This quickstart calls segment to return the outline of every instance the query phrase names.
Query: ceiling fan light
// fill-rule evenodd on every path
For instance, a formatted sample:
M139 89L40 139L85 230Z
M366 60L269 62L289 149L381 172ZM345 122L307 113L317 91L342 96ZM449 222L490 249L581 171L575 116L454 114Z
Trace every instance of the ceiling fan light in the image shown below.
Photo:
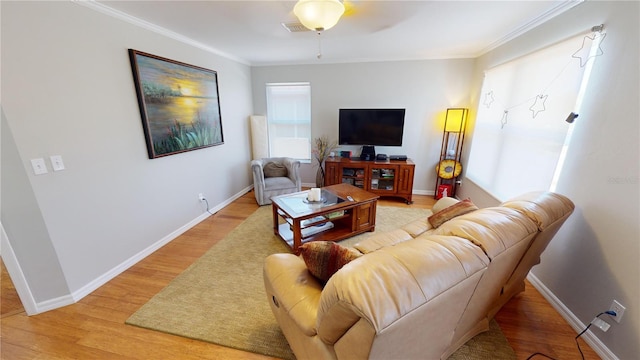
M294 13L302 24L311 30L319 31L329 29L337 24L339 19L346 9L340 0L299 0L294 7Z

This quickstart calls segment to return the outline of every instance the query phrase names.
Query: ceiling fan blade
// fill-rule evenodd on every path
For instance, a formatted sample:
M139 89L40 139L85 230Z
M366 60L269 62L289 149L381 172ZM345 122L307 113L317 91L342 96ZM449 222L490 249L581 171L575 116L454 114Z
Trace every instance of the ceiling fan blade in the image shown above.
M422 6L419 2L416 4L409 3L402 6L398 6L391 1L357 1L345 0L343 3L346 8L341 20L345 23L351 23L352 28L363 30L369 32L376 32L391 28L401 23L415 14L415 6Z

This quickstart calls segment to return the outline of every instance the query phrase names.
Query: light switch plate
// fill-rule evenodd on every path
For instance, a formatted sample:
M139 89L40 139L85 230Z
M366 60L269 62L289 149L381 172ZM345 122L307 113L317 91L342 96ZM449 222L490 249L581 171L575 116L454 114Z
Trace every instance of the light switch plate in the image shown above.
M63 161L61 156L59 155L54 155L49 157L54 171L60 171L65 169Z
M32 159L31 162L33 169L35 175L40 175L48 173L48 171L45 162L43 158L39 158L35 159Z

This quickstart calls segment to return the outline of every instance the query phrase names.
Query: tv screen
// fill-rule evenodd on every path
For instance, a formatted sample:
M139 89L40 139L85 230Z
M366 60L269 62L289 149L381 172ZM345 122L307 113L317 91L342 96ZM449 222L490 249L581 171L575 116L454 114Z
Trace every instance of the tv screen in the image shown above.
M339 145L356 145L401 146L402 144L405 112L405 109L339 109Z

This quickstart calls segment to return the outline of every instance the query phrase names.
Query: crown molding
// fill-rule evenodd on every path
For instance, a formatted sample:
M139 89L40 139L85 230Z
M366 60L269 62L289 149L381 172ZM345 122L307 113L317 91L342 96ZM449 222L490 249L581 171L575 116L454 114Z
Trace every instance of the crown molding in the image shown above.
M483 49L477 54L472 57L479 57L491 51L540 25L576 6L582 4L585 0L568 0L563 2L562 2L548 11L544 13L499 39Z
M100 3L95 0L68 0L74 3L145 29L194 47L248 66L263 66L301 64L317 64L317 62L311 60L307 61L295 61L254 63L231 54L224 52L175 32L110 7ZM409 59L361 59L346 61L348 63L361 62L398 61L412 60L466 58L477 58L503 45L542 24L572 8L586 1L587 0L566 0L559 3L548 11L517 28L501 38L495 41L475 54L469 54L450 57L442 56L425 58ZM345 61L337 61L333 62L323 62L324 64L329 63L344 63Z
M69 0L73 3L84 6L93 10L112 17L167 37L183 43L203 50L216 55L247 65L252 65L247 61L245 60L211 47L185 36L162 27L109 7L94 0Z

